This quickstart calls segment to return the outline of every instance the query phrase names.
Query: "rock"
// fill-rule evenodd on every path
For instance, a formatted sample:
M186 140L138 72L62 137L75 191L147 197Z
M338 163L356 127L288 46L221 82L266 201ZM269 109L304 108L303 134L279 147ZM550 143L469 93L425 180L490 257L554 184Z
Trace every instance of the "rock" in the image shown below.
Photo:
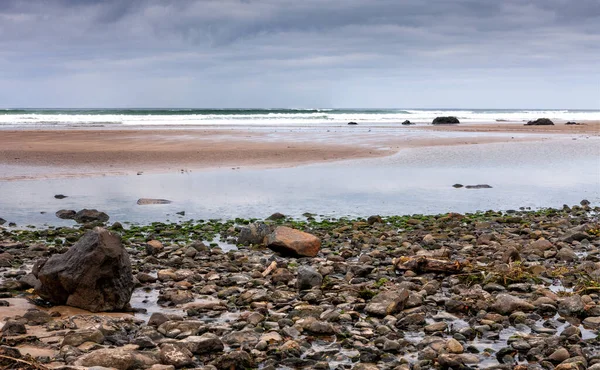
M443 117L436 117L432 122L432 124L436 125L437 124L459 124L460 122L456 117L452 116L447 116Z
M460 342L453 338L450 338L446 344L446 346L448 350L448 352L452 353L459 354L464 352L464 349Z
M142 198L141 198L137 200L137 204L140 205L151 205L164 204L168 204L172 203L172 201L164 199L143 198Z
M558 260L565 261L569 262L576 261L578 258L576 254L572 249L567 247L562 247L555 256Z
M585 305L580 295L572 295L574 296L567 297L563 299L559 303L558 307L558 311L561 315L568 316L577 316L582 313L585 309Z
M34 269L34 275L40 280L40 284L36 288L37 294L44 299L56 305L67 305L82 308L93 312L123 310L129 306L129 302L134 288L134 282L129 257L118 236L102 228L97 228L87 233L64 254L54 255Z
M456 183L458 184L451 185L453 186L451 187L458 188L462 188L465 186L461 184Z
M515 311L532 311L535 307L531 304L524 300L514 296L507 294L498 294L495 303L489 308L493 311L497 312L501 314L509 314Z
M413 125L415 124L410 122L412 121L406 120L402 122L402 125Z
M75 365L78 366L92 367L99 366L121 370L132 370L136 368L136 358L131 352L122 348L102 348L104 349L99 349L84 355L75 361Z
M579 125L579 123L573 121L569 121L564 124L566 125Z
M72 210L67 210L63 209L56 212L55 214L58 218L65 219L74 219L77 213L76 211Z
M55 197L53 198L60 199L64 199L68 197L62 194L58 194L53 196Z
M61 347L66 346L70 346L77 347L84 343L89 342L97 343L102 344L105 338L103 334L100 330L90 329L91 330L86 330L70 331L65 335L61 344Z
M319 239L314 235L290 228L285 226L281 226L276 228L274 232L267 236L266 243L268 248L283 255L314 257L319 253L321 243Z
M160 356L162 364L172 365L178 368L189 366L193 363L193 354L188 350L184 344L178 343L166 343L161 346L160 351Z
M383 223L381 216L377 215L373 215L368 217L367 222L370 225L372 225L376 223Z
M223 351L224 347L223 343L218 336L212 333L206 333L201 336L191 336L186 338L181 341L191 353L196 354L203 354L210 353L219 352Z
M21 322L20 321L12 320L9 319L4 325L1 330L2 336L12 336L26 334L27 332L25 325Z
M150 326L158 327L169 320L169 319L165 314L158 312L153 312L148 321L147 325Z
M309 266L301 266L298 270L297 282L297 286L298 290L308 290L314 287L320 287L324 277L313 268Z
M467 189L488 189L493 187L487 184L478 184L476 185L468 185L464 187Z
M73 219L78 223L101 222L105 222L109 220L109 216L105 213L99 211L95 209L83 209L76 213Z
M39 309L30 309L22 316L27 320L27 324L32 326L45 324L51 321L52 317L47 312L38 310Z
M276 221L278 221L286 219L286 217L284 214L277 212L276 212L267 218L267 220Z
M406 301L408 300L409 294L408 290L404 289L401 289L397 291L388 291L382 292L373 297L365 307L365 311L370 314L376 316L381 316L392 315L402 310Z
M540 118L532 121L528 121L526 125L554 125L554 124L550 119L546 118Z
M348 122L348 125L359 125L355 122Z
M268 225L263 223L257 222L241 228L238 235L237 244L246 245L260 245L264 244L264 240L271 231Z
M163 251L164 250L164 246L163 245L160 241L156 240L151 240L146 243L146 251L147 255L155 255Z
M271 279L274 284L283 284L287 285L290 281L294 279L294 276L288 269L284 268L279 268L275 269L272 275Z
M431 334L437 332L443 332L447 330L448 326L449 325L445 322L438 322L428 325L423 328L425 332L426 333Z
M254 367L254 363L251 356L245 351L232 351L216 359L213 364L217 369L222 370L244 370Z
M600 316L596 316L598 317L588 317L583 320L582 324L586 327L593 329L600 329Z
M553 352L548 358L551 361L555 363L560 363L570 358L570 355L568 350L562 347Z

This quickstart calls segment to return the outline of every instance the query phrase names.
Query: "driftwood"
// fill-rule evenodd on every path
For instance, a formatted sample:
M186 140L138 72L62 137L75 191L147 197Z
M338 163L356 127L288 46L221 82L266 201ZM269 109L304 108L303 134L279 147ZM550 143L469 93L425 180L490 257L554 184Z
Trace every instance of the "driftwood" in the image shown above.
M396 269L403 270L410 270L421 273L427 273L432 272L437 273L456 274L463 271L464 266L458 261L435 259L423 256L416 257L400 257L394 262Z
M0 355L0 369L11 370L48 370L48 368L40 364L33 361L26 361L26 360L4 355Z
M265 277L273 271L277 266L277 265L276 261L274 261L265 269L266 270L262 272L262 276Z

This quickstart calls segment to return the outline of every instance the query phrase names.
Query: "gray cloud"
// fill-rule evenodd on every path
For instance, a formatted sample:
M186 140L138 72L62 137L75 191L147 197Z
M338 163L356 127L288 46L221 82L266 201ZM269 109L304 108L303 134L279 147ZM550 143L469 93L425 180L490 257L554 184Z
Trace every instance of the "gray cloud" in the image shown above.
M7 106L78 105L141 106L164 105L191 106L426 106L499 107L503 106L578 107L600 108L600 0L516 0L494 1L464 0L302 0L252 0L106 1L84 0L28 1L6 0L0 3L0 84L5 87L0 93L0 103Z

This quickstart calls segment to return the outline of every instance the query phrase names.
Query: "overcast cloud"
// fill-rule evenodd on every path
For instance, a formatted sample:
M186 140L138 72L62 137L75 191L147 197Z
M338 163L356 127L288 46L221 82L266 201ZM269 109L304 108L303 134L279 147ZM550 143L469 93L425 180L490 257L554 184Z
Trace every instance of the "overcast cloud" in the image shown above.
M0 5L0 107L400 107L543 108L600 108L600 0L213 0L107 0L1 0Z

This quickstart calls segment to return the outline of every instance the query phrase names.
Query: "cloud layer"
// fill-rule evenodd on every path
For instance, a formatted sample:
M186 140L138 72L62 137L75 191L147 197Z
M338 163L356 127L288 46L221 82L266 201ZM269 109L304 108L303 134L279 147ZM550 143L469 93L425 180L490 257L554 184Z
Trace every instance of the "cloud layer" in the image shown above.
M200 107L377 107L600 108L600 0L516 0L494 1L466 0L302 0L175 0L171 1L69 0L4 0L0 5L0 105L6 107L83 107L155 107L159 106Z

